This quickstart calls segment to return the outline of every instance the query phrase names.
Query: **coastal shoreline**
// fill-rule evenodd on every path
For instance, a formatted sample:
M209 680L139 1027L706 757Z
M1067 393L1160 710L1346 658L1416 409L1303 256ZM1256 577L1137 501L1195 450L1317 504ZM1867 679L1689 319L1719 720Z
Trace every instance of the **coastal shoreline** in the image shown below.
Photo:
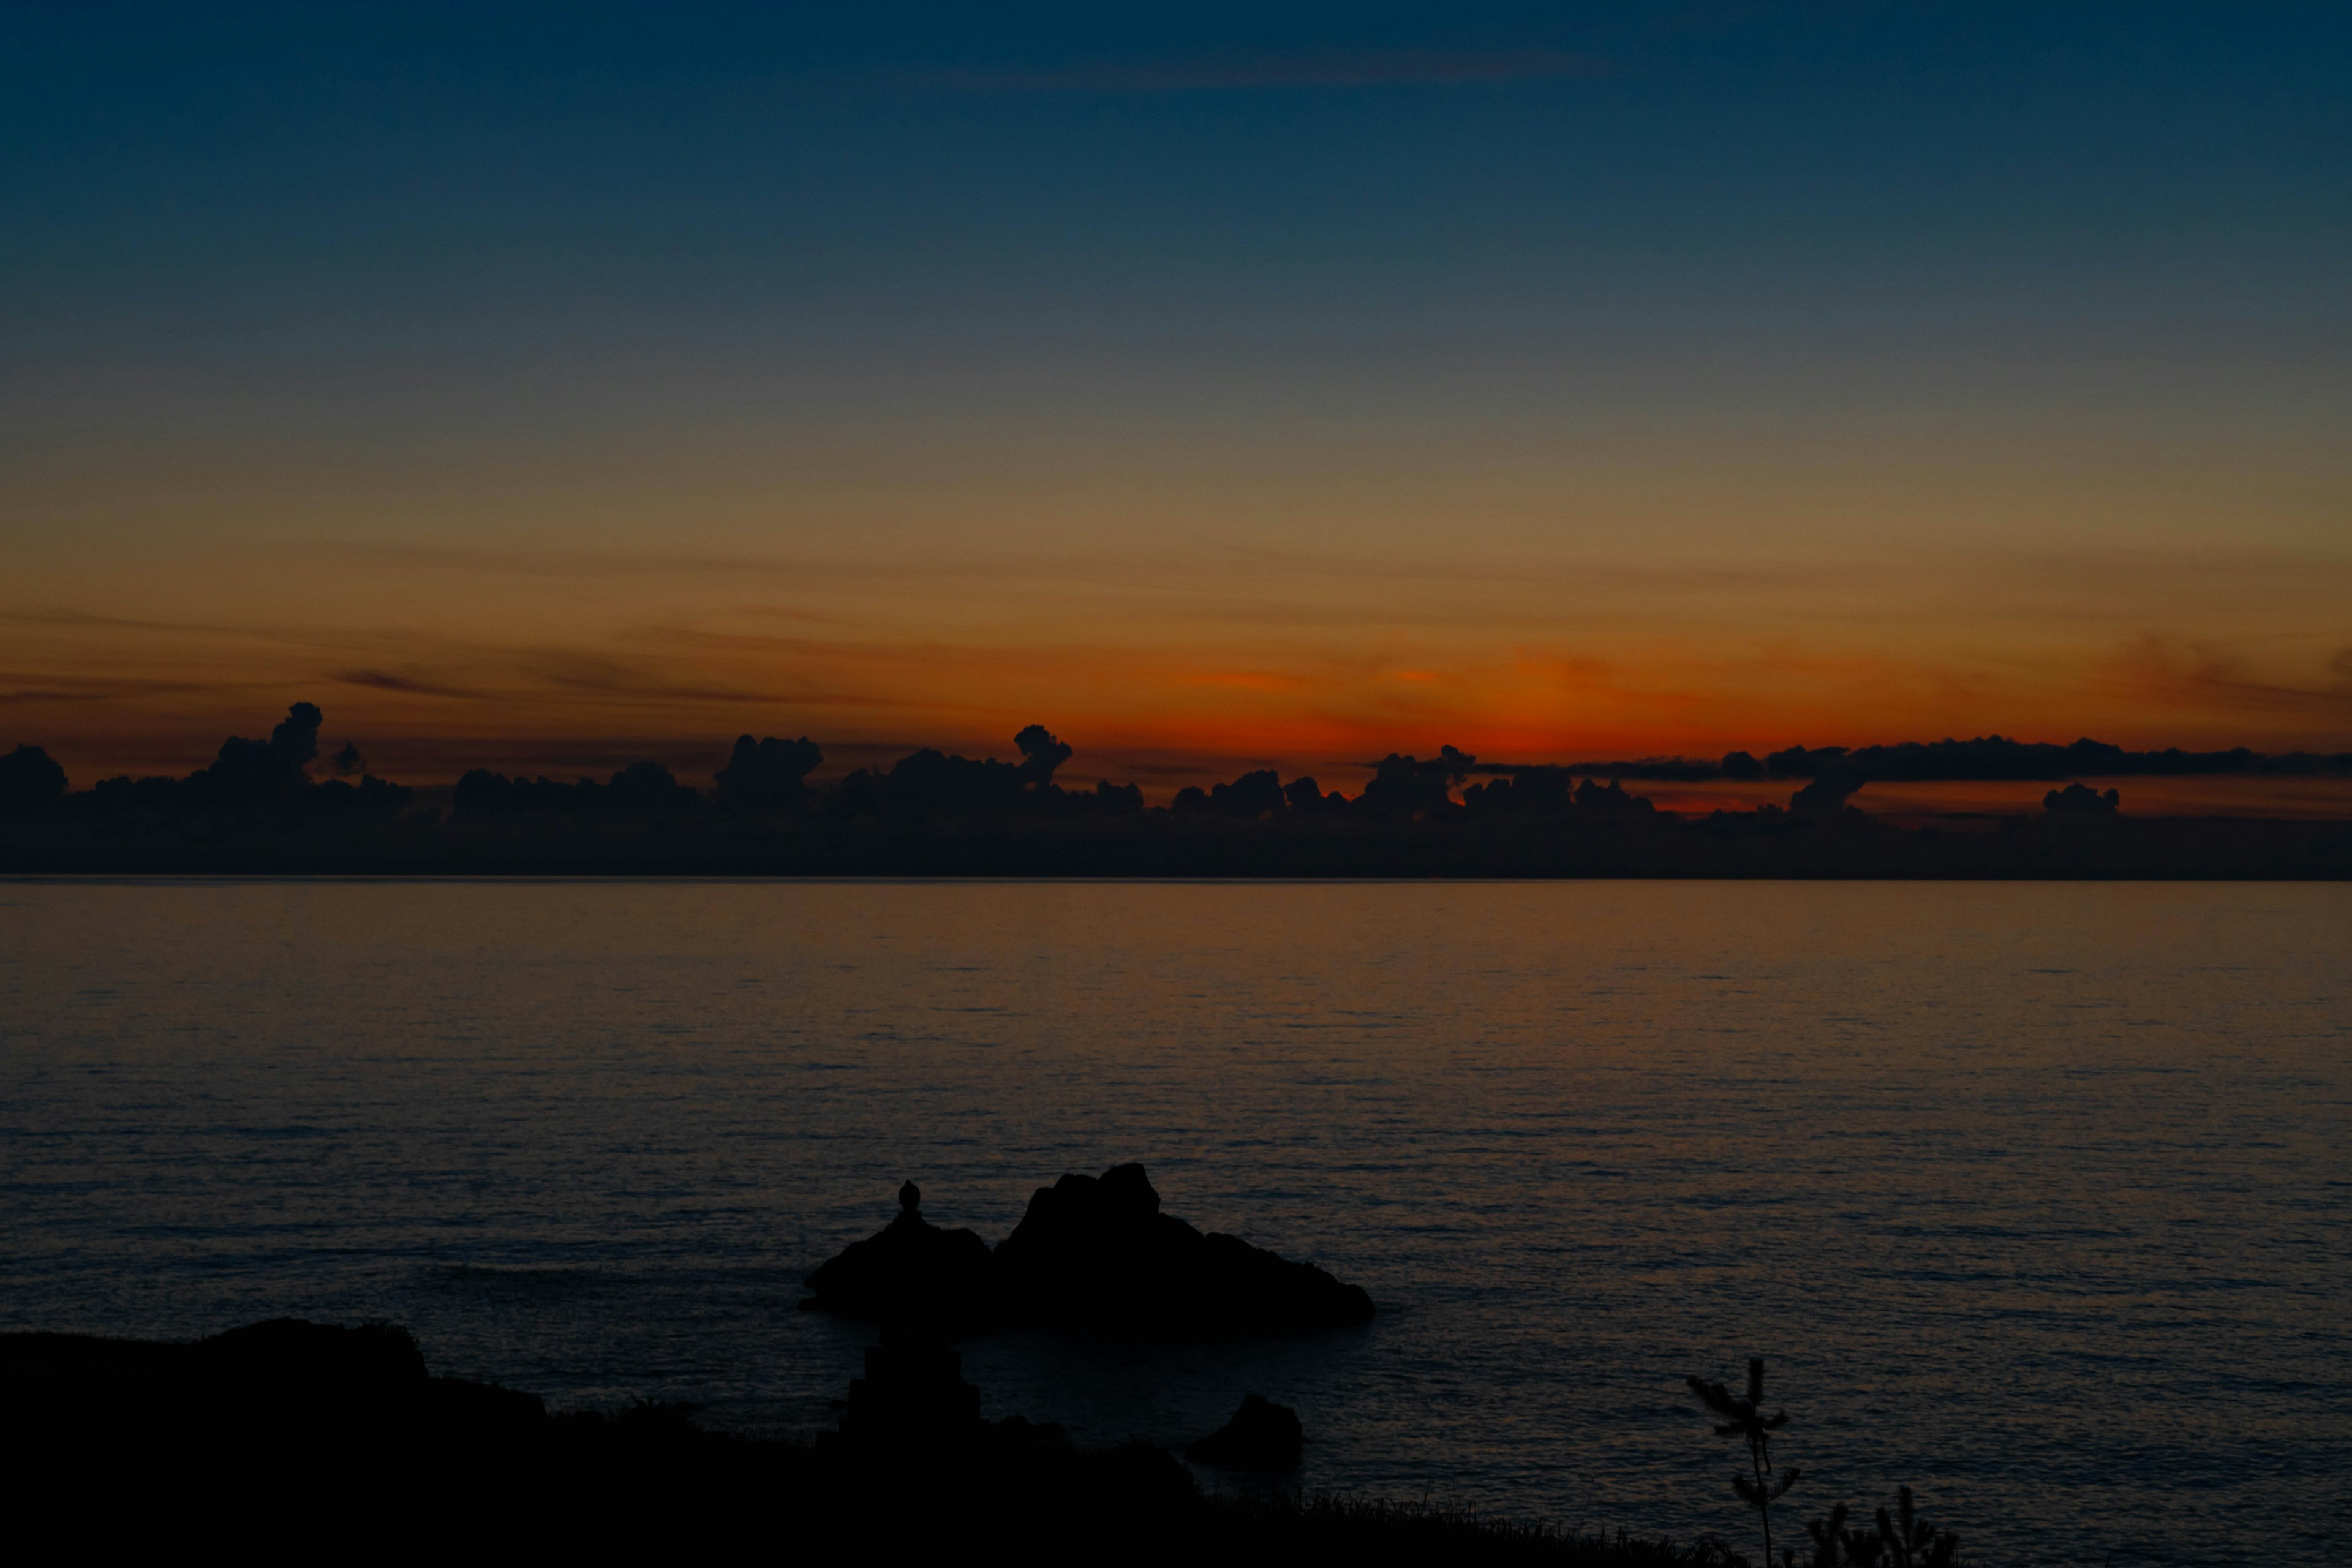
M137 1341L62 1333L0 1332L0 1368L16 1398L2 1452L24 1492L45 1502L21 1539L81 1549L214 1539L363 1554L395 1542L583 1551L782 1548L789 1555L1082 1554L1138 1562L1433 1561L1741 1568L1746 1560L1717 1542L1575 1535L1541 1523L1491 1518L1428 1504L1300 1492L1279 1482L1204 1489L1172 1451L1144 1443L1082 1449L1055 1428L1014 1419L881 1442L831 1435L814 1443L700 1429L689 1405L639 1403L619 1411L548 1412L538 1397L495 1384L431 1376L404 1329L376 1323L352 1329L277 1319L195 1342Z

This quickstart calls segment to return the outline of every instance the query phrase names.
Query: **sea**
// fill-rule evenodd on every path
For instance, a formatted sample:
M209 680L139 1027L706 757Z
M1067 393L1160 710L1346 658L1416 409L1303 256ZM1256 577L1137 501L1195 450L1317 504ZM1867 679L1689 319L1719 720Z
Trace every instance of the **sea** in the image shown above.
M988 1413L1063 1423L1078 1441L1179 1444L1215 1428L1248 1392L1297 1407L1310 1440L1296 1485L1635 1533L1713 1534L1752 1552L1755 1523L1730 1489L1738 1458L1685 1387L1764 1358L1781 1461L1801 1468L1781 1529L1845 1500L1865 1514L1906 1485L1977 1563L2340 1561L2352 1474L2352 894L2345 884L156 879L0 880L0 1327L191 1338L270 1316L406 1324L435 1370L526 1388L559 1409L684 1400L711 1426L805 1436L830 1426L873 1331L799 1308L811 1268L887 1221L910 1178L930 1219L1002 1240L1040 1184L1139 1160L1173 1215L1324 1267L1373 1295L1373 1324L1293 1341L1164 1348L1001 1335L962 1347Z

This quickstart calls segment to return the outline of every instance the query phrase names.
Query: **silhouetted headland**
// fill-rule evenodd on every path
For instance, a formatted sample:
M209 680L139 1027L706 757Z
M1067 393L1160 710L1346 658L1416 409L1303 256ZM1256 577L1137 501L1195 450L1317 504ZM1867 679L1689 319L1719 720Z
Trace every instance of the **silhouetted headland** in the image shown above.
M79 792L37 745L0 755L0 872L833 875L1392 878L1595 877L2017 879L2341 879L2352 875L2352 821L2134 816L2118 789L2082 782L2114 776L2352 776L2352 754L2132 752L2086 740L2063 747L1990 738L1858 749L1798 747L1755 756L1559 764L1488 763L1448 746L1433 758L1390 752L1354 797L1263 768L1148 809L1134 784L1072 789L1056 781L1074 748L1039 724L1013 737L1018 763L919 750L892 765L811 784L824 752L811 739L741 736L705 792L649 760L572 783L473 770L446 791L421 792L373 775L355 742L320 761L321 710L298 702L265 740L228 737L211 764L182 777L108 777ZM2042 808L1950 826L1896 826L1854 808L1851 797L1874 781L2050 780ZM1643 777L1790 783L1789 803L1696 816L1663 812L1624 783Z
M1376 1311L1368 1294L1312 1266L1286 1259L1225 1233L1205 1233L1165 1213L1142 1165L1129 1163L1096 1177L1072 1173L1034 1192L1020 1224L993 1251L972 1231L943 1229L924 1220L913 1182L900 1189L900 1212L877 1234L845 1248L810 1275L811 1307L848 1316L925 1322L956 1336L1007 1329L1043 1329L1129 1341L1160 1342L1299 1333L1370 1322Z
M38 1333L1 1335L7 1387L19 1414L38 1409L44 1424L62 1438L100 1431L164 1447L250 1439L269 1432L300 1428L326 1441L399 1429L425 1440L493 1439L535 1429L546 1416L537 1397L478 1383L429 1375L421 1353L405 1331L378 1324L345 1329L280 1318L187 1343L129 1341ZM134 1410L138 1419L124 1429L121 1415Z

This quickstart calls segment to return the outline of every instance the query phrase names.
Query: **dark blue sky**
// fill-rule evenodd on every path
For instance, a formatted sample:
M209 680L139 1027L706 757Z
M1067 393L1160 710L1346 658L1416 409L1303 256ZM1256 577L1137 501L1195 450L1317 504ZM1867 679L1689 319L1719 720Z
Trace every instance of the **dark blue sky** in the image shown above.
M8 333L35 353L444 331L535 334L1062 329L1121 332L1489 327L1578 321L2176 317L2342 320L2352 290L2352 15L2333 7L1969 5L1183 6L1160 19L1112 7L60 7L16 26L0 88L0 211Z

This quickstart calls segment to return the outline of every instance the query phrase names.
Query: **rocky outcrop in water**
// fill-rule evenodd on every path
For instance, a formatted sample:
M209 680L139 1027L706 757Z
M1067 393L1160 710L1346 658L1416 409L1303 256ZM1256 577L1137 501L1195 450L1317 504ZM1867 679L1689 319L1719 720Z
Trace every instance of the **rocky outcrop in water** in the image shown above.
M1070 1173L1034 1194L1020 1225L995 1253L999 1287L1010 1316L1022 1324L1129 1338L1161 1340L1290 1334L1370 1321L1375 1311L1368 1294L1310 1265L1291 1261L1223 1233L1203 1233L1160 1211L1160 1200L1139 1163L1115 1167L1097 1179Z
M1368 1294L1310 1265L1291 1261L1223 1233L1206 1234L1163 1212L1142 1165L1130 1163L1097 1178L1071 1173L1035 1192L1019 1226L992 1254L971 1231L944 1231L920 1219L911 1182L901 1193L902 1212L881 1234L846 1248L811 1275L812 1307L853 1316L919 1320L961 1334L1006 1328L1040 1328L1134 1340L1167 1341L1292 1334L1367 1322L1375 1315Z
M946 1328L966 1329L991 1323L999 1316L993 1260L986 1244L971 1230L948 1230L929 1224L919 1213L919 1189L909 1180L899 1189L900 1212L883 1230L866 1240L854 1243L811 1275L806 1284L816 1293L813 1305L842 1315L881 1320L897 1319Z

